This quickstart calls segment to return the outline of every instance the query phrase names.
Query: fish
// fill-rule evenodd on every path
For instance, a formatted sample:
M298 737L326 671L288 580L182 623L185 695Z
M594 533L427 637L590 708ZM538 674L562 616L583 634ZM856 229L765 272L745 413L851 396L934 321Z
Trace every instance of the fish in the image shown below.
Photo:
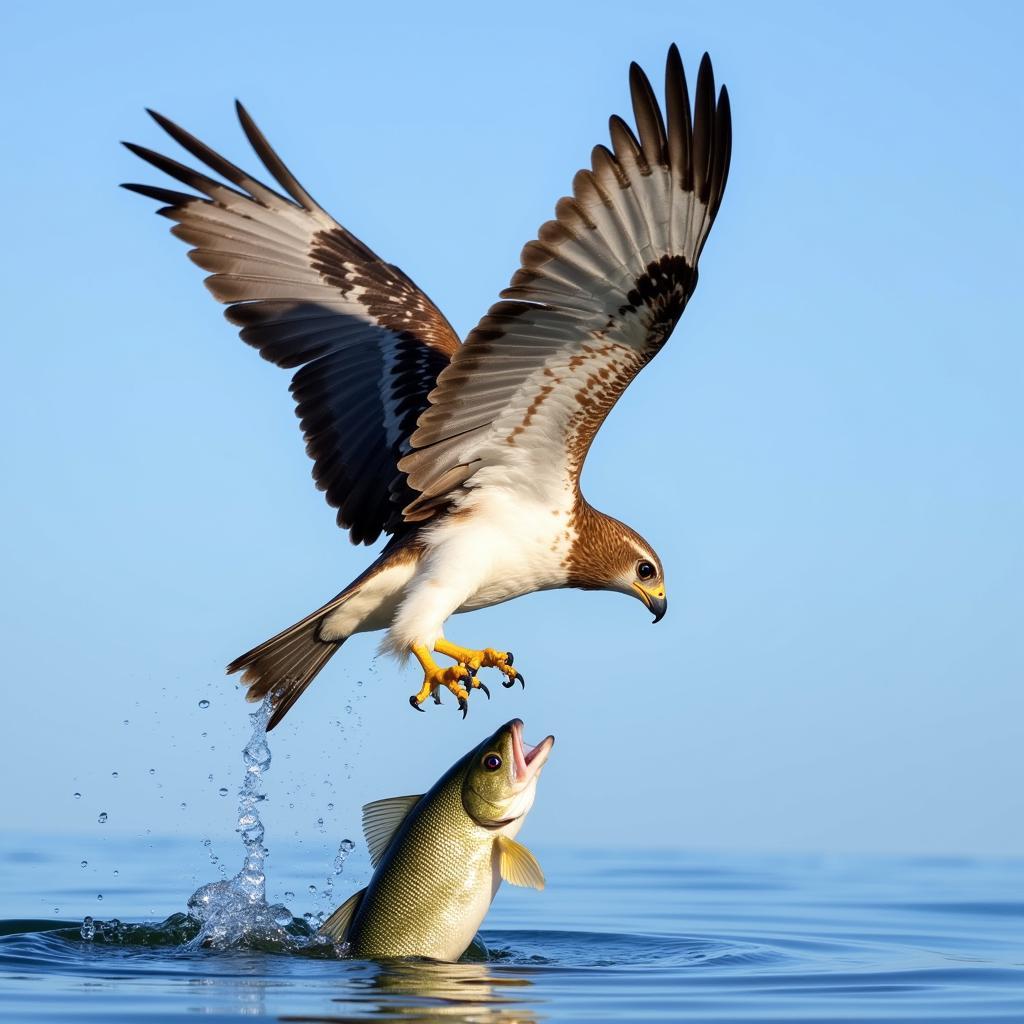
M550 735L534 747L523 742L521 719L512 719L463 756L426 793L374 801L363 808L363 828L374 872L368 885L351 896L323 924L318 933L343 948L344 954L360 959L423 958L454 963L468 950L502 881L539 890L545 887L544 873L533 854L515 838L535 800L537 782L555 741Z

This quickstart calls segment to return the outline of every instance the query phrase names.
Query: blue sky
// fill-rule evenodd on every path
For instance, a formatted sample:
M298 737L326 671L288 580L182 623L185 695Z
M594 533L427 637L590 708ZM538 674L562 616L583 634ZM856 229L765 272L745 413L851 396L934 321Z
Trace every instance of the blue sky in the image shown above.
M583 475L589 500L641 530L666 564L671 611L656 629L636 601L579 592L545 593L454 621L448 633L462 643L513 648L529 687L475 703L465 724L450 706L414 716L406 703L415 675L373 658L375 638L352 640L274 734L268 836L355 832L360 803L424 785L501 720L522 715L529 735L559 738L525 836L530 842L810 850L1024 853L1024 592L1024 478L1021 473L1022 91L1018 80L1022 16L1008 5L892 4L588 4L475 5L196 4L3 5L2 23L4 267L2 623L6 696L2 748L5 828L94 832L100 809L111 831L231 835L231 808L216 790L236 786L246 708L222 666L334 594L373 557L348 543L313 486L282 373L239 342L151 203L115 188L123 180L160 181L116 140L174 149L142 112L152 105L253 170L231 103L238 95L310 192L345 225L414 277L464 333L487 308L616 111L626 113L629 60L660 76L667 44L678 41L691 77L705 48L732 96L735 144L729 190L701 263L701 284L672 342L629 391L602 432Z

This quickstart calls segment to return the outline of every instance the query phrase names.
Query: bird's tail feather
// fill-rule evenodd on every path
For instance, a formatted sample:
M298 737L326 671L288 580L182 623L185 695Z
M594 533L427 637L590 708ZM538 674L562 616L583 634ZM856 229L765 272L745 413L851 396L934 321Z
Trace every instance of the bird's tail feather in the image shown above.
M352 593L350 589L311 614L233 661L226 669L229 674L242 671L242 682L247 685L246 699L251 702L262 700L268 693L273 695L273 712L267 726L268 733L277 725L319 672L347 638L323 640L318 636L323 619Z

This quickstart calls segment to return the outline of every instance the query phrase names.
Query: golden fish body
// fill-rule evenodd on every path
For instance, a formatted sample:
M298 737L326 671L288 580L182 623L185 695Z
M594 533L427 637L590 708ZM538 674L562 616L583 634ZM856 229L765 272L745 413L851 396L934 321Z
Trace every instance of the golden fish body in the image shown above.
M550 736L535 748L526 748L521 737L522 722L516 719L502 727L458 761L425 795L395 798L368 804L364 809L364 828L375 871L368 886L348 899L325 923L320 932L345 945L351 955L361 958L419 957L455 962L466 950L483 921L502 880L543 889L543 874L533 856L514 839L532 805L540 772L554 742Z

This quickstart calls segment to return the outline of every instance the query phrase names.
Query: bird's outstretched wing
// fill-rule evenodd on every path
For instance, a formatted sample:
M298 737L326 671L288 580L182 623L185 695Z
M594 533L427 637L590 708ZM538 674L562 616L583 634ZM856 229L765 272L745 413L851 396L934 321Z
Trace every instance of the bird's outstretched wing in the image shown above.
M396 464L409 449L408 440L438 374L461 344L456 333L432 302L401 270L383 261L329 216L297 182L239 103L238 116L251 145L286 196L260 183L165 117L149 112L169 135L231 186L141 146L126 144L133 153L201 194L195 195L134 183L124 187L167 204L157 212L177 223L171 231L192 246L189 257L212 275L205 280L214 297L229 305L225 316L240 328L241 338L278 366L297 369L291 386L316 481L354 542L372 543L382 531L393 532L402 525L401 508L414 498Z
M698 259L721 202L730 162L731 126L728 97L724 87L716 100L712 67L706 53L699 67L693 117L679 51L672 45L667 59L665 120L645 73L634 63L630 70L631 98L640 139L618 116L610 119L612 150L597 145L592 154L592 167L575 175L572 197L558 201L556 215L522 251L520 270L441 373L411 440L414 450L399 463L418 495L404 510L410 521L430 516L438 506L452 502L463 489L499 483L534 492L575 485L596 431L625 388L668 339L696 285Z

